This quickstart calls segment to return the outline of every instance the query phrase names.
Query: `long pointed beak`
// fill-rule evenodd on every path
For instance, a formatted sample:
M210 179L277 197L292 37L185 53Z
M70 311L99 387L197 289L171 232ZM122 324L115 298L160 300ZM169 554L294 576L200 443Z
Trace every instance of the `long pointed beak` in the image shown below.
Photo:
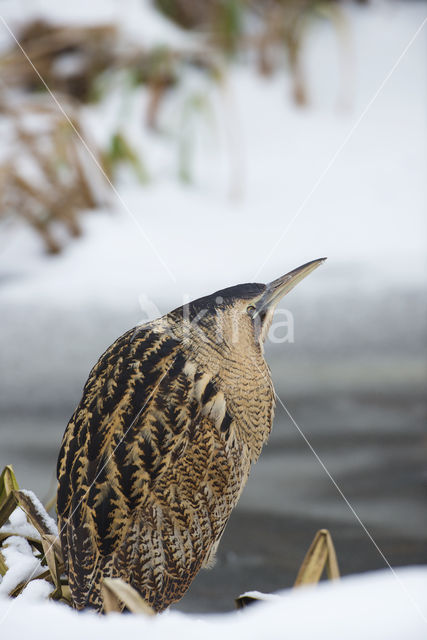
M265 292L257 304L253 317L255 317L260 313L268 308L276 305L282 297L283 297L288 293L300 282L313 271L323 263L325 262L326 258L320 258L307 263L293 270L281 277L269 283Z

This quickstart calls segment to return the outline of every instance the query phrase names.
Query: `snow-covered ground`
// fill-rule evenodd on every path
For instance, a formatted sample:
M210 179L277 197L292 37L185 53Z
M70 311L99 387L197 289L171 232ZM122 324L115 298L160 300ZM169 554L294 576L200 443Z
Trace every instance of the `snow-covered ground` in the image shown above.
M426 189L427 147L425 143L425 109L427 101L426 31L425 27L400 59L426 14L424 4L404 2L346 10L350 33L345 51L340 47L333 29L327 22L314 25L305 50L310 106L296 109L290 97L289 76L279 73L271 80L263 80L242 65L230 71L222 88L208 83L196 74L188 76L186 89L172 94L161 110L161 126L175 136L181 127L189 95L204 95L208 112L194 115L193 187L177 182L177 146L170 137L144 132L140 126L146 97L143 91L125 99L119 86L104 106L86 108L87 127L93 137L105 141L110 130L119 123L141 150L153 181L145 188L126 178L117 187L125 209L111 192L111 202L116 214L96 212L86 217L84 239L74 243L59 257L44 259L39 241L24 229L3 234L0 257L1 299L73 307L77 304L132 305L144 294L157 305L182 303L183 296L195 297L237 282L272 279L301 263L326 254L329 264L304 283L304 296L333 287L365 289L423 285L426 275ZM346 105L339 99L343 89L340 64L346 64ZM123 21L125 3L113 5ZM26 7L52 6L44 2L25 2ZM16 12L16 2L8 10Z
M300 640L316 638L320 640L359 640L365 638L392 640L425 640L427 627L427 608L425 600L427 585L427 569L423 568L399 569L394 576L389 570L345 579L338 583L324 583L316 587L307 587L281 593L277 600L253 605L243 611L219 616L194 616L173 612L167 612L153 619L138 615L109 614L106 618L92 613L76 613L65 605L45 602L43 589L39 587L13 601L0 598L0 623L2 634L10 640L29 638L48 640L74 640L79 637L108 640L124 635L135 637L154 637L159 640L174 638L180 640L229 638L249 640L291 638Z
M385 445L390 435L419 433L420 392L427 378L422 342L425 308L422 297L426 279L426 186L427 26L411 42L427 13L424 3L379 2L368 8L346 7L350 38L347 45L344 102L340 62L344 56L331 25L319 22L308 41L305 54L310 106L297 110L290 100L290 83L286 73L264 81L242 65L231 69L223 87L212 86L195 74L186 80L194 95L202 94L209 107L194 118L195 138L192 186L177 181L178 150L173 140L181 128L186 107L184 90L170 96L161 111L161 125L170 135L149 134L139 126L147 96L141 91L125 101L118 85L104 106L84 108L87 131L101 142L119 122L142 152L153 182L143 188L125 174L117 186L124 207L111 192L111 210L89 213L83 220L85 234L58 257L45 258L38 238L25 228L2 229L0 244L0 288L3 409L8 433L1 437L8 452L38 445L55 448L91 363L118 333L148 315L165 312L183 301L238 282L272 279L307 260L326 255L329 260L283 303L296 311L297 345L286 345L287 367L278 389L301 391L304 386L324 395L333 407L349 414L354 430L341 433L342 439L379 433L380 444L361 454L354 445L327 461L332 470L380 469L383 454L390 466L397 464ZM37 587L14 602L0 599L0 627L9 639L27 637L117 636L118 632L160 637L233 636L239 637L418 638L426 636L426 569L399 570L397 579L388 571L284 595L280 601L222 617L194 617L172 612L153 621L135 617L79 615L58 604L40 602ZM73 21L117 18L126 27L147 28L146 39L178 41L183 35L149 13L144 2L64 2L17 0L0 2L0 12L12 27L36 11ZM308 459L291 453L285 477L279 432L270 456L258 465L257 491L248 488L242 500L281 510L269 502L288 485L292 514L321 509L329 518L337 514L339 498L334 494L322 503L312 485L323 488L323 471L300 484L295 479ZM396 530L426 531L418 502L396 503L403 490L397 484L389 501L368 502L363 484L359 503L362 519ZM339 395L344 388L386 393L386 414L374 405L370 414ZM343 415L317 414L312 419L319 432L342 432ZM295 416L307 430L311 411L305 404ZM394 396L398 404L408 389L418 394L396 409L389 401ZM38 469L49 475L52 462L42 457ZM0 466L15 461L0 456ZM297 490L292 504L292 479Z
M53 587L43 580L32 580L15 600L6 598L4 594L19 583L39 574L42 569L24 538L16 535L8 539L8 547L3 551L6 562L12 567L0 583L0 626L3 637L13 640L29 637L33 638L74 640L81 636L107 640L121 634L156 637L160 640L172 637L178 639L232 637L258 640L288 637L302 639L306 638L359 640L363 637L393 640L425 638L427 626L427 606L425 600L427 585L427 568L406 568L394 572L387 570L328 583L279 592L268 596L260 596L266 601L254 604L242 611L219 616L204 616L186 615L169 610L153 619L144 616L111 614L104 617L91 612L79 613L60 603L45 601ZM35 528L26 521L26 517L18 506L11 516L9 525L2 528L2 532L10 532L40 538ZM47 525L55 533L55 522L49 521ZM37 509L43 514L41 504Z

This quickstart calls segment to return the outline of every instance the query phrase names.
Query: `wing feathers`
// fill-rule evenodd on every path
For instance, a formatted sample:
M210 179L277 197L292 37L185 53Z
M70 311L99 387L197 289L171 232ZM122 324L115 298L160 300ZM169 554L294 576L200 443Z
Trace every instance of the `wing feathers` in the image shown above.
M181 597L204 561L214 550L242 485L242 472L238 450L230 453L227 442L232 420L215 380L186 359L177 340L167 334L158 334L148 324L145 329L127 332L106 351L92 370L84 389L83 397L66 430L58 464L58 510L62 543L66 553L71 590L75 604L79 609L88 603L100 609L100 580L103 575L120 576L137 588L151 605L160 610Z

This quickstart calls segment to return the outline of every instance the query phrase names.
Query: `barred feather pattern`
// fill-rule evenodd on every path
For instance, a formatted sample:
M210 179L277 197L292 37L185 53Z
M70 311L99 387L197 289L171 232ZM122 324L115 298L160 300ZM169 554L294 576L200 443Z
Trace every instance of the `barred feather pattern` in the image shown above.
M190 341L183 335L181 318L172 312L170 316L172 330L165 331L161 319L125 333L102 356L89 375L81 400L66 429L58 461L58 513L62 544L73 604L78 610L90 606L102 612L101 582L104 577L120 577L133 586L156 611L161 611L182 597L200 568L211 563L225 526L270 430L273 417L274 395L270 375L259 344L255 344L250 326L244 329L244 339L235 347L226 344L221 348L192 334Z

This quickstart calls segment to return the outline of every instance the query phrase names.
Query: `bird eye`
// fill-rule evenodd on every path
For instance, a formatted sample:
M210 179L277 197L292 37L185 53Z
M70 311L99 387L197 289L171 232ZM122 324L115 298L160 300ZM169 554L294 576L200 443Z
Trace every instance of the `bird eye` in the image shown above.
M247 307L247 311L249 315L253 315L251 314L255 311L255 307L254 305L250 305Z

